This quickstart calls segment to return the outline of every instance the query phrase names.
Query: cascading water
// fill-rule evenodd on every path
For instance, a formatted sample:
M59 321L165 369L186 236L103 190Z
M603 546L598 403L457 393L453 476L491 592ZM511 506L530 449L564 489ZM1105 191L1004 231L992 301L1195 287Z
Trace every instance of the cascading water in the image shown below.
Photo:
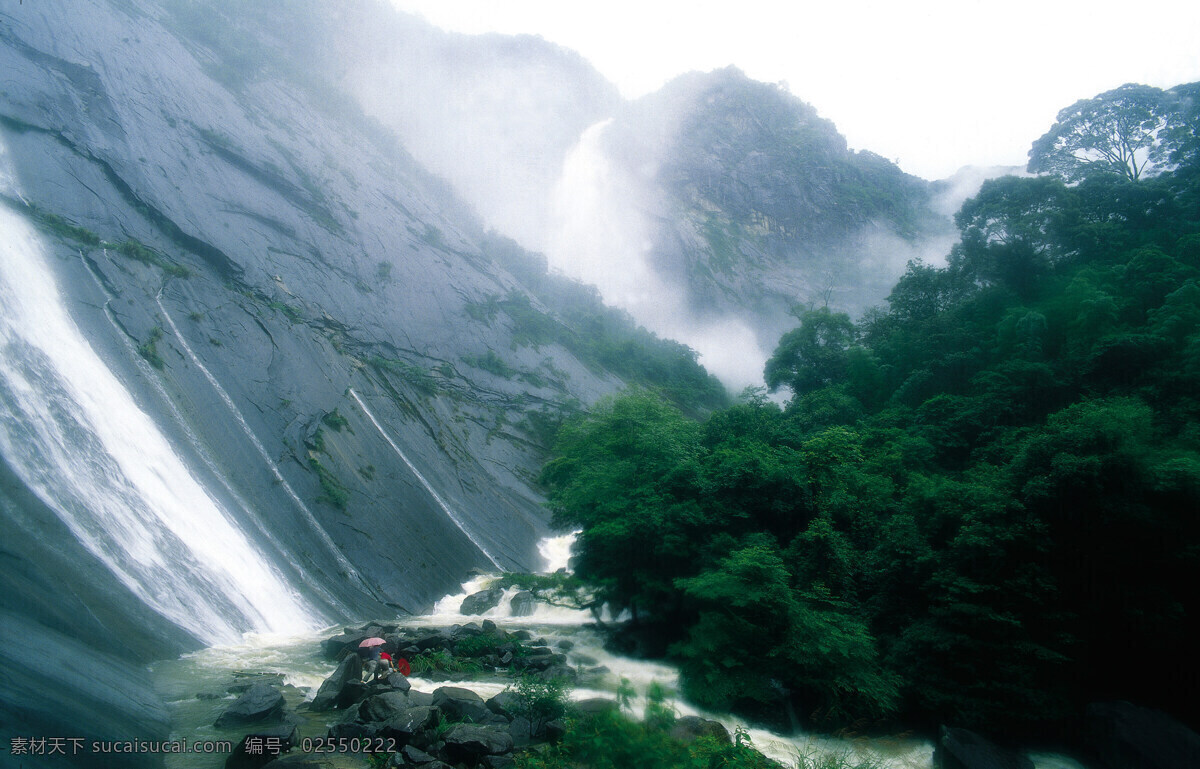
M326 621L292 589L188 469L162 432L87 342L62 303L36 232L25 219L6 207L0 212L0 381L0 452L21 481L59 516L72 533L144 603L207 643L233 642L248 630L287 632L322 626Z
M611 160L605 148L605 135L613 121L609 118L587 128L566 158L552 197L552 230L546 241L546 255L553 268L584 283L597 286L606 303L624 309L642 325L660 335L684 343L699 352L702 365L733 390L762 383L758 375L769 356L748 323L734 316L698 318L687 305L684 289L668 276L659 273L649 257L653 244L655 195L647 172L633 173Z
M285 492L300 512L309 529L328 550L345 573L370 591L363 578L347 559L307 506L288 483L282 473L227 392L195 353L163 304L161 294L155 298L162 316L180 346L216 392L242 431L247 437L272 474L275 481ZM328 592L318 585L311 586L328 596Z
M349 393L379 433L427 491L435 502L451 521L488 560L492 565L499 569L504 569L496 559L468 529L463 521L443 499L387 433L374 415L354 390L350 388Z

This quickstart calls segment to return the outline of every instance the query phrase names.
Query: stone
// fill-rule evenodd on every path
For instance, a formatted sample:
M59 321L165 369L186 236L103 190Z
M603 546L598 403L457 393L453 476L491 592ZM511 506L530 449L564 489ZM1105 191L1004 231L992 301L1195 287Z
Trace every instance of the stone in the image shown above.
M514 746L513 738L505 731L472 724L457 724L447 731L443 737L446 756L453 761L475 762L484 756L511 752Z
M473 723L479 724L492 722L496 717L478 694L471 690L459 687L440 687L433 692L433 705L441 709L446 715L449 720L469 721Z
M478 592L466 597L461 604L460 613L467 615L479 615L496 607L503 596L503 589L493 588Z
M406 745L399 753L407 764L412 765L419 765L431 763L436 760L435 757L427 753L412 745Z
M423 636L417 639L415 643L418 652L436 648L446 648L451 645L452 640L448 634L438 631Z
M668 732L671 737L687 744L706 736L715 738L723 744L731 744L731 738L725 726L719 722L702 718L697 716L684 716L677 719Z
M510 603L511 613L513 617L525 617L533 614L537 604L537 598L530 592L526 591L522 591L515 594L512 598Z
M381 694L367 697L358 707L358 718L362 721L368 723L390 721L413 706L405 692L389 691Z
M255 683L216 720L215 726L222 728L277 719L282 716L285 703L282 693L268 684Z
M366 739L374 738L380 734L379 724L366 724L353 721L332 724L327 731L327 736L334 739L351 739L355 738Z
M539 731L539 736L551 742L556 742L560 740L565 736L567 729L565 722L561 719L553 719L546 722Z
M508 725L507 731L514 740L514 746L519 747L524 747L531 744L534 731L532 723L526 718L522 716L515 716Z
M1140 769L1173 769L1177 767L1200 767L1200 735L1166 713L1122 701L1089 704L1085 717L1085 746L1099 769L1124 769L1131 766Z
M351 682L358 682L361 678L362 665L361 658L356 654L348 654L341 662L332 674L322 683L316 695L310 704L310 709L319 712L326 711L345 704L344 697L347 685Z
M498 693L487 700L485 704L492 712L511 720L516 714L519 708L521 698L514 692L507 689Z
M382 726L380 731L383 736L395 738L399 743L406 744L423 732L435 728L439 722L441 711L437 708L429 706L418 706L407 709L388 721Z
M464 624L451 626L450 635L452 639L457 640L462 638L479 636L484 632L481 626L476 623L473 622Z
M944 769L1034 769L1034 764L1030 759L1022 754L999 746L977 733L964 729L943 726L940 731L940 739L935 752L935 764Z

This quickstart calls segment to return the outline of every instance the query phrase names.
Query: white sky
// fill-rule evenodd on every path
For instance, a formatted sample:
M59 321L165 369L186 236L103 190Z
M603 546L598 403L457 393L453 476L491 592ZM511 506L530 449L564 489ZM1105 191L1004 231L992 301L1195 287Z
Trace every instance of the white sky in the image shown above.
M1139 2L1028 0L920 0L914 1L824 0L820 4L799 0L690 0L615 0L586 4L564 0L391 0L401 10L418 13L442 28L469 33L531 33L580 52L628 98L648 94L679 73L736 65L753 78L768 82L787 81L790 91L833 121L854 149L868 149L898 162L905 171L930 179L947 176L963 165L1024 165L1029 145L1050 127L1059 108L1131 81L1163 87L1200 80L1200 1Z

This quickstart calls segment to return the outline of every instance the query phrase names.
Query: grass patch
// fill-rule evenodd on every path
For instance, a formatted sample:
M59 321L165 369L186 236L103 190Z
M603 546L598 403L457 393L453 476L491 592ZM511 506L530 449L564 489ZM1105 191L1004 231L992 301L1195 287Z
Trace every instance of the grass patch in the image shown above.
M163 329L156 325L151 331L147 340L142 344L137 347L138 353L156 369L161 370L165 367L165 362L157 350L156 343L163 337Z
M342 429L346 429L352 433L348 426L348 422L345 417L341 415L336 408L332 412L328 413L323 416L321 421L336 432L341 432Z
M116 245L115 250L119 253L142 263L160 268L169 276L183 278L188 278L192 273L187 267L172 262L166 259L161 253L133 238L130 238Z
M367 360L368 364L379 371L394 374L424 393L430 395L437 395L441 389L439 381L423 368L398 359L386 358L379 356L370 356Z
M284 315L290 322L295 323L302 321L303 317L299 309L293 306L278 300L271 300L266 304L269 308Z
M73 223L59 215L42 209L36 205L30 204L28 208L30 214L37 224L51 233L87 246L99 246L102 241L96 233Z
M322 493L317 497L317 501L326 503L340 511L345 512L347 508L349 499L349 492L346 488L314 455L310 454L309 459L309 465L317 473Z
M519 373L510 366L493 351L489 349L485 355L479 356L462 356L461 360L466 364L505 379L511 379Z

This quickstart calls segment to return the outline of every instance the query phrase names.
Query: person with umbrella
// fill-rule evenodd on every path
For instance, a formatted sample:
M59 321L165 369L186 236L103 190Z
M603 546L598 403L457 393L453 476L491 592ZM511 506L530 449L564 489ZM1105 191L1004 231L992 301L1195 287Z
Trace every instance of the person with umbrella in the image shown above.
M365 661L364 670L368 681L378 680L385 677L391 670L390 661L383 660L381 656L382 646L386 643L384 638L372 637L362 641L359 646L359 652Z

